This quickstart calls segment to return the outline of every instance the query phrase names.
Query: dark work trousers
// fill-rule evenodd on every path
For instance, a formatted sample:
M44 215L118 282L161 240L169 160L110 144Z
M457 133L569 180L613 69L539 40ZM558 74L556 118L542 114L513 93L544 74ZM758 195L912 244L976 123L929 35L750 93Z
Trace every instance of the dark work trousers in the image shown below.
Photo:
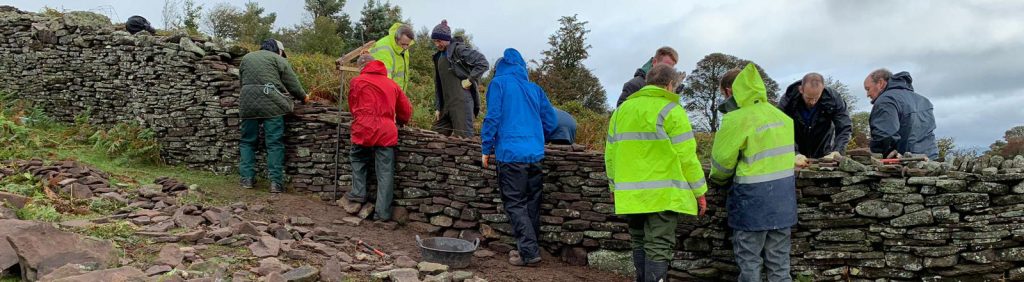
M350 159L352 167L352 189L348 196L351 199L365 200L367 196L367 180L368 168L372 160L375 165L375 172L377 179L377 194L375 208L376 218L382 220L391 220L391 203L393 198L395 161L395 147L365 147L357 145L353 145L350 155Z
M523 261L527 261L540 256L538 242L540 227L539 212L541 201L544 175L540 163L499 163L497 168L500 190L504 208L511 222L513 229L513 235L516 239L517 248Z

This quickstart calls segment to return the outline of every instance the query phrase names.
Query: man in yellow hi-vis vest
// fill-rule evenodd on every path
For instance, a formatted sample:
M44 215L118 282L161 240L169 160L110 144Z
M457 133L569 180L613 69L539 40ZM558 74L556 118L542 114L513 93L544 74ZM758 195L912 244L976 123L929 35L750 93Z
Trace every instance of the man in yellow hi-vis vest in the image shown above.
M794 131L792 119L768 102L766 88L756 66L750 62L742 70L732 69L721 78L720 89L727 99L719 109L725 113L713 144L710 182L717 187L728 187L729 193L727 200L728 223L734 232L732 240L735 257L740 270L739 281L761 281L762 263L767 269L768 281L791 281L790 270L790 229L797 221L794 163Z
M696 154L696 143L686 111L679 105L680 95L671 92L683 77L670 65L655 65L646 76L646 86L633 94L614 112L610 120L605 153L606 169L616 214L625 215L628 221L632 244L634 264L637 270L637 281L663 281L667 279L667 272L676 241L675 230L681 214L696 215L705 211L704 194L707 190L702 168Z
M410 25L401 23L394 23L389 30L389 33L376 42L370 52L375 59L384 63L388 73L388 77L395 81L404 92L408 93L409 75L408 77L410 49L414 43L415 37L415 33Z

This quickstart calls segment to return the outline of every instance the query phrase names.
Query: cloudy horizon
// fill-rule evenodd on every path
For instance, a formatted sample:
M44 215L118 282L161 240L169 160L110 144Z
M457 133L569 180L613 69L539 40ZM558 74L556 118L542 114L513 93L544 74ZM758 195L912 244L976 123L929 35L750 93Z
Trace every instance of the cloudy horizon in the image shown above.
M473 36L475 45L492 61L507 47L518 48L526 59L540 59L540 52L548 48L547 38L558 29L558 17L577 14L581 20L588 21L590 57L584 62L602 82L611 106L634 71L660 46L672 46L680 52L679 69L689 73L700 59L710 53L721 52L757 62L784 88L811 70L835 78L848 86L854 96L859 97L857 111L870 111L870 105L862 87L863 78L873 69L884 67L896 72L907 71L913 76L915 90L930 99L935 107L938 137L954 137L958 147L986 147L1012 126L1024 124L1024 85L1020 81L1024 74L1024 17L1024 2L986 0L966 1L935 1L917 0L893 2L877 0L861 1L726 1L704 2L676 1L510 1L487 3L448 0L438 1L390 1L402 7L403 18L411 20L416 29L431 28L445 18L453 28L463 28ZM22 10L39 11L45 6L63 10L89 10L107 15L115 21L122 21L132 15L142 15L158 26L162 25L161 5L139 5L137 1L119 0L65 1L41 0L0 0L0 5L12 5ZM274 28L290 27L310 19L302 5L280 1L257 1L269 12L278 13ZM356 21L365 2L349 0L343 10ZM206 8L222 2L241 7L247 1L195 0Z

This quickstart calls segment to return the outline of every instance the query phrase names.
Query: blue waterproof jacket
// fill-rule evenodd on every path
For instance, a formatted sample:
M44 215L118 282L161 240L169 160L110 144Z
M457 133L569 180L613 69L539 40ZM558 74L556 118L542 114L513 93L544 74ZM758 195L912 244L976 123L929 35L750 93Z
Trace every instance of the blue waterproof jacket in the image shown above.
M488 87L486 95L487 111L481 131L482 145L482 153L486 155L495 154L498 162L509 163L532 163L541 161L544 156L545 138L555 130L557 123L555 111L542 88L528 80L526 64L519 52L511 47L504 51L504 57L498 60L495 69L495 75Z
M565 145L575 144L575 141L577 129L577 123L573 116L567 112L561 109L555 108L557 119L557 126L554 132L548 136L548 142Z

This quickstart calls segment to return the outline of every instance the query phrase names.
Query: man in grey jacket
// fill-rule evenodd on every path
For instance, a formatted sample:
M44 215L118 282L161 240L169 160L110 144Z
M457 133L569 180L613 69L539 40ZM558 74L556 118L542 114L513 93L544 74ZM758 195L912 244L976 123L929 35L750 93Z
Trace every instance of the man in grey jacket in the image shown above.
M475 130L473 124L475 117L479 114L480 104L477 86L482 75L488 71L489 65L484 55L459 40L453 41L451 30L445 19L431 31L431 38L438 51L433 57L435 68L435 89L436 107L435 116L436 120L433 126L433 130L444 135L464 137L473 137Z
M880 153L884 155L891 155L895 153L903 153L924 154L933 160L938 158L938 150L933 131L936 127L933 111L933 106L928 99L914 92L911 75L907 72L902 72L894 74L885 69L879 69L869 73L864 82L864 88L873 105L870 117L870 127L871 133L870 148L873 153Z

